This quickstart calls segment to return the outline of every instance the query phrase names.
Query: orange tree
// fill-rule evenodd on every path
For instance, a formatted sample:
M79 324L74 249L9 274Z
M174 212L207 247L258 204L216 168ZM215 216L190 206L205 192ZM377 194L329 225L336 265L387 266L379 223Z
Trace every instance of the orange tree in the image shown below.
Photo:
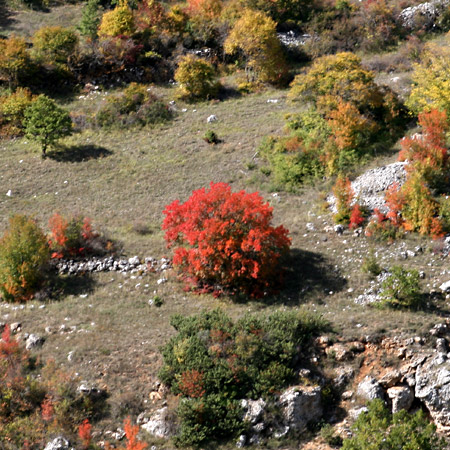
M230 186L225 183L211 183L209 189L203 188L193 192L190 198L182 204L177 200L166 207L163 228L166 232L165 237L169 247L176 246L173 262L181 271L187 281L200 288L217 293L224 291L259 297L279 284L281 275L280 260L288 252L290 245L288 230L281 226L276 227L271 226L272 210L257 192L250 194L243 191L233 193Z

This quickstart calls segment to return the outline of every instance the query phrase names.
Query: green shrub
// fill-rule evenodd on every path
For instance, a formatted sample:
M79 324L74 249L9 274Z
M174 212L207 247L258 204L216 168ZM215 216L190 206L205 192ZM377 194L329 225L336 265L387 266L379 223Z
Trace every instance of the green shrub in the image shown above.
M361 269L363 273L366 273L374 277L378 276L382 272L382 268L379 264L374 252L372 248L369 252L368 256L365 257L362 264Z
M220 142L220 140L215 132L211 130L208 130L205 134L203 138L207 143L212 144L216 144Z
M175 80L179 85L179 96L190 100L213 98L217 93L219 85L216 80L216 72L212 64L205 60L191 55L187 55L181 60L175 73Z
M10 219L8 228L0 241L0 291L4 300L9 302L16 301L26 301L32 298L35 292L42 287L45 277L45 269L50 259L50 253L46 237L34 220L26 216L16 215Z
M323 329L326 325L320 317L300 312L276 312L268 316L247 315L235 322L220 309L189 317L178 315L172 317L171 323L178 332L162 349L164 364L159 374L160 379L169 386L174 394L181 394L182 398L178 413L181 424L181 430L177 440L184 445L201 445L211 439L231 437L242 431L242 420L238 420L241 412L238 400L245 398L269 397L280 390L290 382L295 380L294 370L302 345L306 344L312 335Z
M338 435L335 432L334 428L329 424L327 424L322 427L320 431L320 435L325 442L332 447L341 447L343 442L342 438Z
M377 399L369 403L367 413L362 413L358 418L353 426L353 437L349 439L344 439L342 450L417 450L442 450L446 448L445 441L437 435L435 426L428 422L422 410L413 415L404 410L391 415L381 400Z
M154 94L146 86L135 83L131 83L121 94L108 98L106 105L99 110L95 116L95 123L101 127L114 127L123 128L136 125L144 126L149 124L153 124L165 121L171 118L172 114L168 107Z
M421 298L420 279L418 271L414 269L408 270L400 266L393 266L390 270L390 274L387 279L382 282L382 290L380 294L383 299L383 304L387 304L388 306L399 307L416 308L420 306Z

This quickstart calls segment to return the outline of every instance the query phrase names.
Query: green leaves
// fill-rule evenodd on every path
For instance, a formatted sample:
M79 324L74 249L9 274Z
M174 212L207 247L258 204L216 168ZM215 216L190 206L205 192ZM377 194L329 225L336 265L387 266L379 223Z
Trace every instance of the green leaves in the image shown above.
M41 144L43 155L45 156L47 148L60 138L72 134L72 123L69 114L63 109L57 106L54 101L44 95L40 95L25 112L25 118L24 123L26 136L31 139L36 141Z

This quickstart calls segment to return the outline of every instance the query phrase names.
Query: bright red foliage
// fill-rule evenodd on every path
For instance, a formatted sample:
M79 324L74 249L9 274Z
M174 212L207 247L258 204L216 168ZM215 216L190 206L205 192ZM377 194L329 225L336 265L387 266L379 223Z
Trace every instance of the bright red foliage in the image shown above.
M86 419L79 425L78 432L80 438L84 447L87 448L89 447L92 438L91 431L92 427L88 419Z
M364 222L364 218L361 211L360 205L357 203L355 203L352 209L351 215L350 218L349 228L352 229L360 227Z
M126 450L142 450L146 448L147 444L140 441L137 437L139 430L139 425L132 426L130 418L127 418L124 423L124 430L128 441L127 443Z
M183 205L177 200L166 207L163 228L166 232L165 237L169 247L177 245L174 254L173 263L181 269L185 278L191 281L200 288L208 288L216 292L226 290L232 293L240 293L257 297L263 296L265 291L272 290L280 280L280 258L289 251L291 241L288 236L288 230L281 226L271 227L272 209L257 192L250 194L243 191L232 193L230 185L223 183L211 183L209 190L203 188L193 192L190 198Z
M385 215L391 222L394 226L398 227L402 225L404 221L402 217L401 212L405 204L405 199L399 186L398 183L393 183L388 189L385 194L385 201L390 211Z
M54 408L52 400L47 395L41 405L41 415L42 419L46 422L50 422L53 418L54 414Z

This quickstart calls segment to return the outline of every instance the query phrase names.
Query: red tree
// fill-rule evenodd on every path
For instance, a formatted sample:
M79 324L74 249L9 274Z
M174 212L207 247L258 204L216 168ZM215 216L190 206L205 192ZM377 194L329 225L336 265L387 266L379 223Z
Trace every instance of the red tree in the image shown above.
M271 226L272 209L257 192L250 194L243 191L232 193L230 186L225 183L211 183L209 190L203 188L193 192L190 198L183 205L177 200L166 207L163 228L166 232L165 237L169 247L176 245L173 261L174 265L180 268L185 278L197 286L218 292L225 290L232 293L240 293L258 297L263 295L265 291L271 290L280 280L280 258L289 251L290 243L288 230L281 226L275 228Z

